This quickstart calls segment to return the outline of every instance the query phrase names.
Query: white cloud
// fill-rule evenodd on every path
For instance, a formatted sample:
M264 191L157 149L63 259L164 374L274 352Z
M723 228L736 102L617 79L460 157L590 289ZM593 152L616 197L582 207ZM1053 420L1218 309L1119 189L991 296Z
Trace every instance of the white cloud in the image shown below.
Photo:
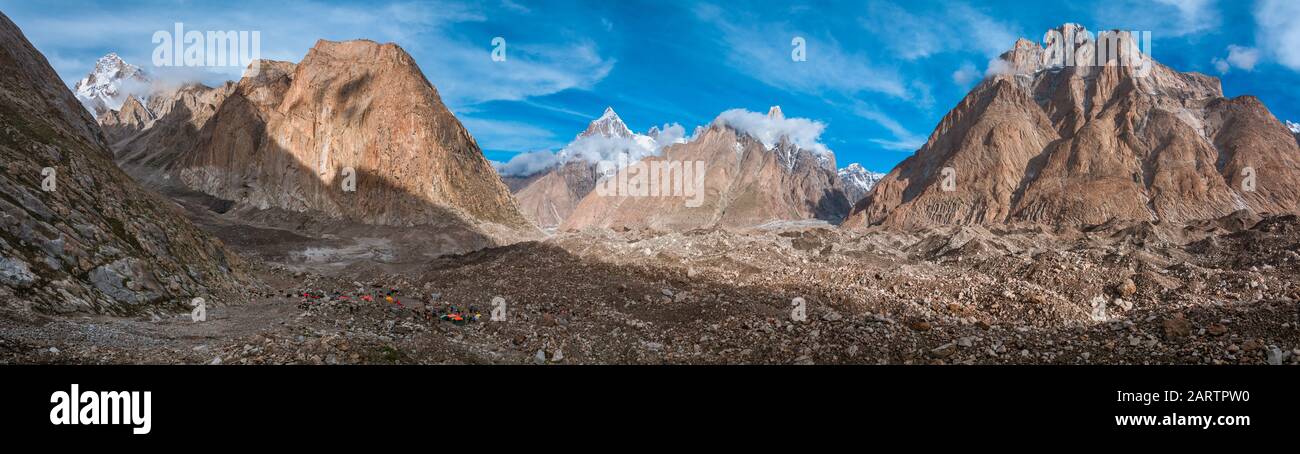
M1232 68L1236 68L1251 72L1261 59L1261 53L1258 49L1234 45L1229 45L1226 59L1215 58L1213 62L1217 71L1221 74L1226 74Z
M916 15L893 3L873 3L860 23L864 28L876 34L893 53L906 60L913 60L947 52L961 51L976 52L988 57L996 56L1009 49L1020 35L1014 26L997 20L968 5L958 2L952 2L933 15ZM935 24L943 24L942 28Z
M1256 34L1256 47L1265 51L1269 56L1284 66L1296 71L1300 71L1300 1L1290 0L1261 0L1255 4L1254 16L1258 27Z
M963 88L969 85L973 81L977 79L982 75L971 62L964 62L958 70L954 71L952 75L952 79L955 84Z
M1228 62L1234 66L1248 71L1253 70L1260 58L1260 53L1258 49L1238 46L1234 45L1229 45L1229 51Z
M714 5L702 4L695 8L696 17L717 27L724 45L728 63L760 81L778 88L805 93L821 94L824 90L850 96L865 93L877 93L901 99L913 99L917 95L911 92L905 79L896 71L890 68L874 65L865 54L851 53L844 50L832 39L815 36L805 31L791 29L781 23L762 23L733 20L740 16L729 10L725 11ZM797 36L806 41L806 61L794 61L791 55L793 48L792 41Z
M1128 30L1148 30L1158 37L1178 37L1214 31L1221 23L1220 14L1215 5L1215 0L1113 0L1096 9L1095 23L1103 24L1107 28L1116 28Z
M772 117L764 114L743 109L730 109L720 114L713 122L727 125L758 140L770 149L778 144L783 137L799 148L828 155L832 151L820 141L820 136L825 129L825 124L818 121L802 118L786 118L782 116Z
M989 61L984 76L1003 75L1009 75L1015 72L1013 68L1006 61L999 58L994 58Z
M532 10L526 6L511 0L501 0L501 5L506 8L519 13L531 13Z
M554 152L546 150L522 153L513 156L507 163L499 163L494 161L493 164L499 174L507 176L528 176L553 167L561 163L559 156Z
M506 41L507 59L502 62L491 61L488 44L449 44L431 53L432 64L428 64L427 75L438 87L441 94L452 104L473 104L499 100L514 101L557 93L569 89L588 89L607 76L615 64L614 60L601 57L595 45L589 42L576 42L563 45L547 45Z
M1216 70L1220 74L1225 74L1230 71L1231 65L1225 60L1217 57L1211 60Z
M499 174L510 176L527 176L573 160L583 160L591 163L608 162L617 162L620 155L624 156L627 162L636 162L643 158L660 154L665 146L684 141L685 129L680 124L673 123L662 126L658 135L653 138L643 135L637 135L632 138L595 135L578 137L563 148L557 151L544 150L518 154L505 163L496 166Z

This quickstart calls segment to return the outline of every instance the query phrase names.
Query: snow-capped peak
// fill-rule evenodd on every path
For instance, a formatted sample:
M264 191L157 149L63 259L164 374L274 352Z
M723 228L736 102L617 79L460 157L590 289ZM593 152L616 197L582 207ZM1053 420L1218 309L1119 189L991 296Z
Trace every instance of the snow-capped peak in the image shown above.
M857 163L851 163L847 167L839 169L837 173L844 187L846 195L852 203L855 203L867 194L886 174L869 171Z
M1292 122L1288 120L1285 122L1287 127L1290 129L1293 134L1300 134L1300 123Z
M675 123L666 124L661 127L652 127L646 135L632 132L611 108L607 108L601 117L591 122L587 129L562 149L554 152L545 150L519 154L506 163L495 166L501 175L524 176L554 168L573 161L585 161L594 165L601 162L635 162L645 157L658 155L664 147L686 142L684 128Z
M781 120L785 118L782 110L779 105L771 106L767 115L770 119Z
M87 76L76 83L74 89L75 94L91 112L97 115L107 110L118 110L126 99L127 95L138 92L143 93L150 80L143 70L122 60L116 53L110 53L97 60L94 69Z
M635 136L618 115L611 107L607 107L601 116L597 119L591 122L586 130L577 137L587 137L595 135L606 137L616 137L631 138Z

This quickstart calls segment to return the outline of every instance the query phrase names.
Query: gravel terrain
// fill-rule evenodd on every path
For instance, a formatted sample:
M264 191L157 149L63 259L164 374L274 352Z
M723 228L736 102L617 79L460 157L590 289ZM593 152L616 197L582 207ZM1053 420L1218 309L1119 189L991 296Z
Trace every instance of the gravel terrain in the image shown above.
M14 363L369 364L1300 364L1300 220L1293 216L1258 218L1232 216L1182 227L1139 223L1055 232L1038 227L979 228L955 227L905 232L885 229L850 232L823 225L779 224L752 230L697 230L680 233L597 230L559 233L547 239L428 259L392 260L355 252L374 239L293 234L289 243L258 239L291 238L275 228L204 223L215 234L238 232L240 242L225 238L263 283L246 301L211 301L204 321L194 322L190 313L150 313L128 318L103 316L53 317L12 310L0 316L0 362ZM391 238L385 246L401 252L412 246Z

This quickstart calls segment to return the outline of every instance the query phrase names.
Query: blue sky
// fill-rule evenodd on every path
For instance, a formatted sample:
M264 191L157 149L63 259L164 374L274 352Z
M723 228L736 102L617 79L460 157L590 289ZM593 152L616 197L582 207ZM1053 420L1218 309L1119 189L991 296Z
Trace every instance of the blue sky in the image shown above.
M152 34L182 21L189 30L260 30L263 58L299 61L316 40L364 38L397 43L409 52L492 160L505 161L518 152L560 149L608 106L613 106L632 129L643 132L651 126L678 122L689 131L733 107L763 112L779 104L787 116L809 118L827 125L820 140L835 152L841 167L853 161L883 173L913 152L941 119L982 76L990 61L1021 36L1040 41L1046 29L1075 21L1091 29L1151 30L1153 58L1176 69L1220 76L1227 96L1256 95L1281 119L1300 120L1300 0L944 1L614 1L542 1L508 0L410 2L278 1L113 1L91 2L0 0L0 10L16 22L70 85L87 73L97 58L111 51L148 71L167 72L151 68ZM211 83L238 77L238 69L173 73L174 77L192 77ZM806 39L807 61L791 61L792 38ZM506 38L506 62L491 61L493 37Z

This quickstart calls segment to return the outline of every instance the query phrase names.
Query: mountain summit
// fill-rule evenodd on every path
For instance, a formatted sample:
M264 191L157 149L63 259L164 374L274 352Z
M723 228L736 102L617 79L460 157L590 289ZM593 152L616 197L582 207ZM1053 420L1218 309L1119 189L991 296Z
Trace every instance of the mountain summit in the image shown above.
M1178 72L1148 58L1142 66L1121 64L1126 57L1146 57L1138 52L1136 38L1124 31L1084 40L1083 27L1068 23L1055 31L1081 39L1080 52L1092 55L1113 47L1119 59L1102 60L1109 65L1061 65L1044 56L1056 51L1023 39L1000 57L999 72L986 78L946 115L920 149L890 172L856 208L846 225L988 224L1024 221L1054 225L1095 225L1113 220L1180 221L1215 218L1243 209L1258 213L1295 211L1300 204L1300 151L1290 131L1255 97L1225 98L1218 79L1200 74Z
M590 123L586 130L584 130L578 137L587 137L594 136L631 138L634 134L626 125L612 107L607 107L601 116Z
M147 89L150 82L148 75L140 68L125 62L115 53L110 53L99 59L90 73L75 84L74 89L76 96L86 107L91 112L98 116L110 110L118 110L127 99L128 94Z
M863 198L885 174L870 171L866 169L858 163L852 163L847 166L838 170L838 176L844 188L846 196L851 204L855 204Z

